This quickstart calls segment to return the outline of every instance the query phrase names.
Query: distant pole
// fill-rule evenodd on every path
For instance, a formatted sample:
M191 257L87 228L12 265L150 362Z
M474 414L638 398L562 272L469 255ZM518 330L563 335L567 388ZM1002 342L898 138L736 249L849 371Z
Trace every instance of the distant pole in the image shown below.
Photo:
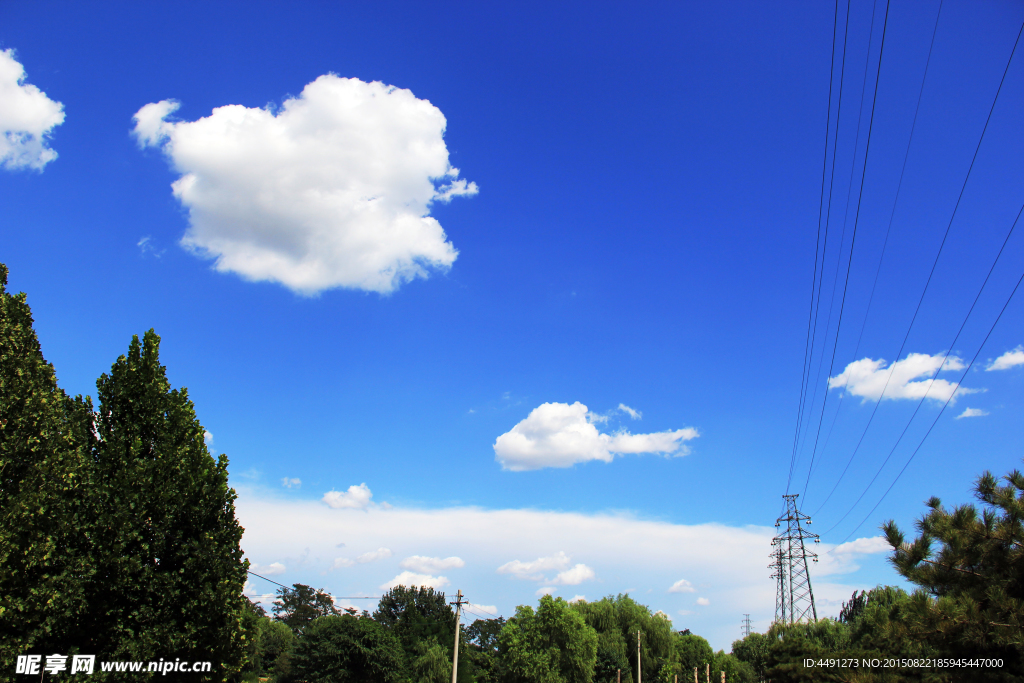
M638 665L638 674L637 683L642 683L641 666L641 660L640 637L641 632L638 628L637 635L637 643Z
M621 683L621 669L617 669L617 683Z
M710 683L710 663L706 663L706 683Z
M456 601L449 603L456 605L456 626L454 644L453 667L451 683L457 683L457 672L460 628L461 606L463 603L461 590L458 590Z
M698 678L698 667L694 666L694 683L699 683Z
M726 677L725 679L725 674L724 670L722 671L721 672L721 683L725 683Z

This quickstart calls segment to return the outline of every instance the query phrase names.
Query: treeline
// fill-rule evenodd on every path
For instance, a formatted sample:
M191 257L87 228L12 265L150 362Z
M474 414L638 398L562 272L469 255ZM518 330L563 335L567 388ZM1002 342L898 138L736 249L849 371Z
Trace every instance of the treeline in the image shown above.
M512 618L477 619L463 629L458 660L460 683L631 683L636 680L638 648L644 681L691 681L695 667L703 678L708 670L718 682L723 671L730 682L754 683L757 679L752 665L722 651L715 652L703 637L675 630L666 616L634 601L626 594L589 602L543 596L536 608L520 605ZM444 594L428 588L398 586L386 593L374 612L337 609L327 594L298 583L291 588L280 588L270 618L258 605L251 605L246 621L248 647L244 681L270 680L275 683L364 681L368 683L451 683L456 615Z
M239 544L243 532L234 515L235 492L228 486L227 458L212 458L204 442L204 432L185 389L172 389L159 359L159 338L152 330L132 340L128 349L97 382L97 405L89 397L69 397L57 384L54 368L43 358L25 295L7 293L7 268L0 263L0 680L17 680L16 663L19 655L67 656L66 669L52 674L69 676L72 654L95 655L97 660L153 661L164 658L212 662L215 670L203 679L221 680L238 675L244 656L242 625L246 607L242 594L247 568ZM114 674L100 672L98 663L91 680L117 680Z

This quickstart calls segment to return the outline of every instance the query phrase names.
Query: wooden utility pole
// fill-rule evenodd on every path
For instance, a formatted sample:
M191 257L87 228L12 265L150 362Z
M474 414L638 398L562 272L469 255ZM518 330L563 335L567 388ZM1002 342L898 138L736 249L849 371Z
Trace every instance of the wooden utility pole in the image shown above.
M641 649L640 642L641 632L638 628L637 635L637 644L638 666L638 674L637 683L642 683L641 666Z
M461 590L458 590L456 601L449 603L456 605L456 626L454 644L453 667L451 683L457 683L457 673L460 629L461 607L463 603Z
M698 667L694 666L694 683L699 683L698 678Z
M706 683L710 683L710 663L706 663ZM455 683L454 679L453 678L453 683Z
M724 670L720 672L721 674L721 683L725 683L725 674Z
M617 669L617 683L621 683L621 669Z

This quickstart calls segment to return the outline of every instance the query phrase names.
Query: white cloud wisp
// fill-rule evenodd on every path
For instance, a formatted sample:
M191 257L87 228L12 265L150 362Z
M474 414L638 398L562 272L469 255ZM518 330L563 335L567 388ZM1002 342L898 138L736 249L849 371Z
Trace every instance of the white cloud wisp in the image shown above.
M986 367L986 371L995 371L1004 370L1019 366L1024 364L1024 344L1006 352L994 360Z
M943 379L920 379L934 375L936 371L951 371L962 370L966 367L960 357L940 353L933 355L917 353L910 353L906 358L887 365L883 359L865 358L849 363L842 373L828 380L829 389L840 388L855 396L861 396L864 402L885 399L891 400L928 398L941 403L947 402L955 403L956 397L962 394L974 393L979 390L965 388Z
M691 428L644 434L632 434L624 430L612 434L600 433L594 423L603 421L603 417L590 413L588 407L578 402L571 404L554 402L541 404L508 432L499 436L493 445L496 460L507 470L520 471L539 469L547 467L569 467L577 463L595 460L610 462L616 455L653 453L667 455L685 456L690 452L685 442L699 437L698 430Z
M215 259L215 270L234 273L253 281L275 281L307 296L336 287L388 293L413 279L449 269L458 255L438 221L429 215L431 204L478 193L477 184L458 178L459 170L451 166L444 138L446 119L438 108L405 89L327 74L306 85L302 92L274 110L231 105L215 108L209 116L193 121L170 121L179 104L171 99L145 105L134 115L134 134L141 147L159 147L180 177L172 184L173 194L188 211L189 225L181 244L200 255Z
M443 571L455 568L461 568L465 566L465 562L461 558L453 556L444 559L414 555L403 560L399 565L401 568L425 574L429 574Z
M58 157L57 152L48 146L48 139L53 129L63 123L65 119L63 104L52 100L37 87L25 82L26 74L22 65L15 58L13 49L0 50L0 165L11 170L26 168L42 171L46 164Z

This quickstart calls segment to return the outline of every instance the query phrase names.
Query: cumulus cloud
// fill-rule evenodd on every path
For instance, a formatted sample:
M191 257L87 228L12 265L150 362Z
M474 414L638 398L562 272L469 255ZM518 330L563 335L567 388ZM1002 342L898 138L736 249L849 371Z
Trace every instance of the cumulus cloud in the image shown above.
M492 616L496 616L498 614L498 610L496 606L492 605L484 605L476 603L466 603L470 609L487 614Z
M830 552L841 555L846 554L874 554L892 551L891 547L883 536L868 537L859 538L837 546Z
M993 371L1009 369L1017 366L1024 365L1024 344L1004 353L993 361L986 367L986 371Z
M540 597L547 595L552 595L557 588L550 586L546 586L540 588L535 591L535 596Z
M819 561L817 568L817 573L822 576L852 573L860 568L856 561L859 556L891 552L891 548L883 536L859 538L828 549L826 544L822 544L825 548L825 552L818 553Z
M493 446L496 460L507 470L520 471L552 467L568 467L577 463L595 460L610 462L616 455L651 453L682 456L689 454L689 448L683 443L699 436L698 430L691 428L644 434L632 434L625 430L610 434L599 432L594 423L602 421L601 417L589 412L588 407L578 402L570 404L556 402L541 404L508 432L498 437Z
M905 359L887 365L883 359L864 358L849 364L840 375L829 378L829 388L843 388L852 395L859 396L865 401L877 401L883 398L891 400L902 399L920 399L925 396L942 404L949 399L952 404L960 394L974 393L978 390L965 388L943 379L920 379L933 376L936 371L952 371L963 370L965 366L961 358L954 356L944 357L943 353L933 354L910 353Z
M990 414L989 412L982 409L972 408L966 407L964 411L960 414L955 417L958 419L973 417L986 416Z
M41 171L47 163L57 158L57 152L47 146L52 129L64 122L63 104L52 100L37 87L25 82L26 76L23 66L15 58L13 49L0 50L0 165L8 169L28 168Z
M558 573L554 579L549 582L556 585L578 585L583 582L595 578L596 574L593 569L581 563L569 569Z
M696 605L706 606L710 605L710 600L704 597L699 597L696 601Z
M381 590L388 590L396 586L401 585L408 587L416 586L439 589L450 583L446 577L442 576L432 576L408 571L404 571L390 581L380 586Z
M374 551L368 552L361 555L356 558L356 562L363 564L374 561L387 558L392 556L392 551L385 547L381 547Z
M324 494L322 501L332 508L337 509L365 509L371 505L372 491L363 483L363 484L350 486L346 492L341 492L332 490Z
M669 593L691 593L696 591L691 582L685 579L680 579L673 584L668 590Z
M464 567L465 563L461 558L453 556L445 559L415 555L404 559L400 564L400 567L425 574L443 571L451 569Z
M284 477L282 480L282 486L286 488L301 488L301 479L297 478L292 478Z
M354 561L348 558L336 558L333 563L331 567L332 570L336 569L343 568L351 567L355 565Z
M269 565L251 564L251 570L252 572L266 576L282 575L286 570L286 566L279 562L275 562Z
M553 555L546 557L541 557L533 561L527 562L515 560L506 563L497 568L497 574L512 574L514 578L529 580L542 580L544 571L565 569L569 565L570 559L562 550Z
M446 119L438 108L405 89L327 74L306 85L302 92L275 109L229 105L215 108L209 116L193 121L171 120L179 105L174 99L147 104L136 113L134 133L140 147L160 147L179 178L171 185L174 195L188 211L189 225L181 244L200 255L214 259L214 268L252 280L278 282L298 293L310 295L331 288L351 288L386 293L413 279L449 269L458 255L439 222L429 215L432 204L478 193L477 184L458 178L459 170L451 166L444 138Z

